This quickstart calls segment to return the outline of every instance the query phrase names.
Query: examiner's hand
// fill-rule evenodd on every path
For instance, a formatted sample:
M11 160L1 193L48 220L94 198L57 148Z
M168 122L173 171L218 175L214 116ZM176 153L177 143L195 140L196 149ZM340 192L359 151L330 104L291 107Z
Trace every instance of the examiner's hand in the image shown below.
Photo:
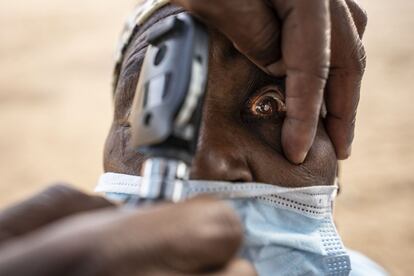
M163 204L148 208L136 210L117 208L103 198L87 195L73 189L60 185L51 188L30 199L0 213L0 275L30 275L34 276L63 275L177 275L255 275L254 268L247 262L234 257L242 240L242 230L238 219L229 206L217 200L206 198L200 198L177 204Z
M171 0L175 3L182 6L225 34L243 54L266 72L275 76L286 76L286 99L287 111L282 133L282 143L285 154L293 163L302 163L314 140L322 102L325 95L327 113L325 125L336 150L338 159L346 159L350 154L361 81L365 66L365 54L361 39L365 29L367 18L365 13L354 0L194 0Z

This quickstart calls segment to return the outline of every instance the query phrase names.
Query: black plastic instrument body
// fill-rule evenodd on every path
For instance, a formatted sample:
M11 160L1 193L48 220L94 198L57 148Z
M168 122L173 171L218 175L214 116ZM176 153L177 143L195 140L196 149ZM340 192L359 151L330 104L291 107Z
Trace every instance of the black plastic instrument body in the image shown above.
M201 119L203 101L207 79L208 63L208 37L206 29L189 14L181 14L159 23L156 29L151 31L148 37L149 46L143 63L131 113L132 127L132 146L141 152L152 157L161 157L179 159L189 164L195 154Z
M130 199L129 203L136 205L140 203L167 200L175 202L181 200L184 182L188 179L191 163L196 151L208 74L208 63L209 47L207 29L189 14L183 13L158 23L156 28L150 31L148 38L149 46L145 56L136 90L130 118L132 130L131 146L141 153L145 154L147 158L142 167L141 173L143 177L137 196Z

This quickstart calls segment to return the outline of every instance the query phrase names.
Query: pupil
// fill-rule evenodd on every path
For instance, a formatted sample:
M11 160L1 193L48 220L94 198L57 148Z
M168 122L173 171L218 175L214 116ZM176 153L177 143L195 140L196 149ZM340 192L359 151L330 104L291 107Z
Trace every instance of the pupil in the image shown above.
M271 112L272 111L272 107L269 99L266 99L262 101L256 106L256 111L260 113L263 113L267 114Z
M266 104L266 105L263 106L263 110L266 111L268 111L270 108L270 106Z

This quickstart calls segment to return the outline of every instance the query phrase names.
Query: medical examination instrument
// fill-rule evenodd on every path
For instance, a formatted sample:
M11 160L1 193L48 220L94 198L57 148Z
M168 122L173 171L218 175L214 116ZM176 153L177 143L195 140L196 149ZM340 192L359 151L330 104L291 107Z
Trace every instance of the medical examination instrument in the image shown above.
M208 34L206 28L192 16L186 13L182 13L159 22L149 32L147 38L148 46L143 63L133 102L130 118L132 132L131 141L131 146L146 158L141 167L142 183L136 195L128 200L128 204L137 204L144 201L148 202L163 200L178 202L182 197L183 186L188 179L191 163L196 151L202 113L203 101L205 95L208 71L208 57L209 51Z

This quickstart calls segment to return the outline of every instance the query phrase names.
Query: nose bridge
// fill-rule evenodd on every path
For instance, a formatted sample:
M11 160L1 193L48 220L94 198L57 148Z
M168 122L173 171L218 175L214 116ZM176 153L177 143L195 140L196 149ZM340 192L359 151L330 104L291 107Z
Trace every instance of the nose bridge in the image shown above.
M218 180L236 182L248 182L253 180L252 173L247 161L245 148L243 145L243 140L242 129L232 122L221 117L219 121L212 118L208 118L204 119L200 132L197 153L194 160L192 168L191 177L195 179Z

